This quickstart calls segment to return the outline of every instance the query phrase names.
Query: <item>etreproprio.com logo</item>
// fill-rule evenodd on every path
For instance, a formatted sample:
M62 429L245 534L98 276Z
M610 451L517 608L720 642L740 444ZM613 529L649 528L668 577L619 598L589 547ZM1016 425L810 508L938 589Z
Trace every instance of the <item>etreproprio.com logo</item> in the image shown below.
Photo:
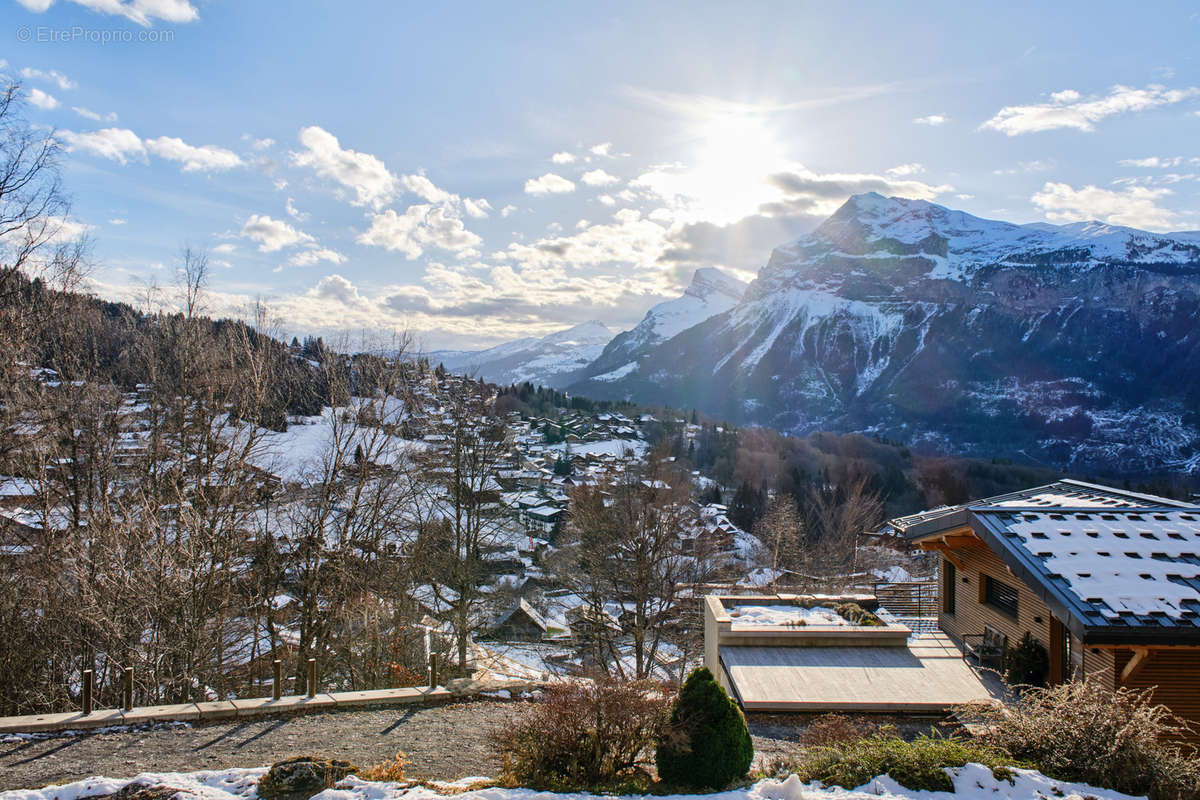
M153 29L135 30L112 28L94 28L83 26L57 27L48 26L19 26L16 31L16 39L23 43L48 43L55 44L78 43L103 45L116 44L151 43L164 43L173 42L175 30L167 29L157 30Z

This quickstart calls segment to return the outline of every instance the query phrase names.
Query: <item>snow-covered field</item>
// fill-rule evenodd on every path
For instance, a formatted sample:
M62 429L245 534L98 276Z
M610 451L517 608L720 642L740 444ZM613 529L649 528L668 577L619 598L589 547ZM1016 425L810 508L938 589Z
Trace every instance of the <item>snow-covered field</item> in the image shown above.
M810 626L846 626L851 624L830 608L818 606L808 608L792 605L739 605L730 611L733 627L738 628L746 627L799 625Z
M1085 800L1132 800L1131 796L1086 785L1055 781L1031 770L1016 770L1012 782L994 779L990 769L974 763L950 771L955 788L953 793L908 790L884 775L852 790L838 788L824 789L815 784L803 784L794 775L785 780L762 780L747 788L713 794L664 796L661 800L863 800ZM82 797L109 794L132 782L175 787L188 793L183 798L206 800L255 800L257 781L266 768L258 768L182 773L144 773L130 780L97 777L43 789L0 792L0 800L77 800ZM424 786L363 781L351 776L338 787L317 795L318 800L435 800L452 795L460 800L584 800L595 796L581 793L559 794L524 789L470 788L488 782L487 778L466 778L450 783L431 782Z

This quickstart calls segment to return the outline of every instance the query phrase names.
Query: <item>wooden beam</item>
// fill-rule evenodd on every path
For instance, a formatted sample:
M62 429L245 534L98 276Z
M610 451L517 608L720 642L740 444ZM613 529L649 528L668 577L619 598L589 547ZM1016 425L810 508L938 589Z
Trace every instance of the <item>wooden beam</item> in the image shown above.
M960 571L965 569L964 563L958 555L954 553L952 548L940 541L920 542L921 549L928 551L934 551L939 552Z
M1200 650L1200 644L1155 644L1145 645L1130 643L1119 644L1099 643L1085 643L1081 646L1091 649L1120 650L1131 650L1144 649L1153 651L1162 650Z
M957 533L951 534L941 537L941 541L947 545L953 547L971 547L986 546L979 537L972 532L966 533Z
M1133 647L1133 655L1122 670L1118 681L1123 684L1132 678L1145 664L1149 660L1151 653L1149 647Z

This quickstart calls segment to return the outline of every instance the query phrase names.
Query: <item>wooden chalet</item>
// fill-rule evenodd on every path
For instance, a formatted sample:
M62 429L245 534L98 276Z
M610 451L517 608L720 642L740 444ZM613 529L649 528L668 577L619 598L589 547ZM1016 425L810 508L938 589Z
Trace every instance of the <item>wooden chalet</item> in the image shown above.
M940 584L939 627L959 644L976 651L985 644L993 650L1015 646L1027 632L1048 651L1050 684L1078 677L1096 678L1110 688L1149 689L1154 700L1197 728L1191 739L1200 743L1200 509L1199 505L1064 479L1045 486L892 520L893 528L922 549L938 553Z

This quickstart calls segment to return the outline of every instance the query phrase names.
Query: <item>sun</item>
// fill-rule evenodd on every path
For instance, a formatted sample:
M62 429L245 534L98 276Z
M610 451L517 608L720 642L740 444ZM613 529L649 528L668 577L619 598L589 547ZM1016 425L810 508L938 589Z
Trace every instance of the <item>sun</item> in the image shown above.
M784 153L773 132L761 116L728 114L706 120L698 129L695 164L689 172L688 189L693 201L693 212L703 219L719 224L729 224L757 212L762 204L776 198L778 193L768 182L768 176L785 168Z

